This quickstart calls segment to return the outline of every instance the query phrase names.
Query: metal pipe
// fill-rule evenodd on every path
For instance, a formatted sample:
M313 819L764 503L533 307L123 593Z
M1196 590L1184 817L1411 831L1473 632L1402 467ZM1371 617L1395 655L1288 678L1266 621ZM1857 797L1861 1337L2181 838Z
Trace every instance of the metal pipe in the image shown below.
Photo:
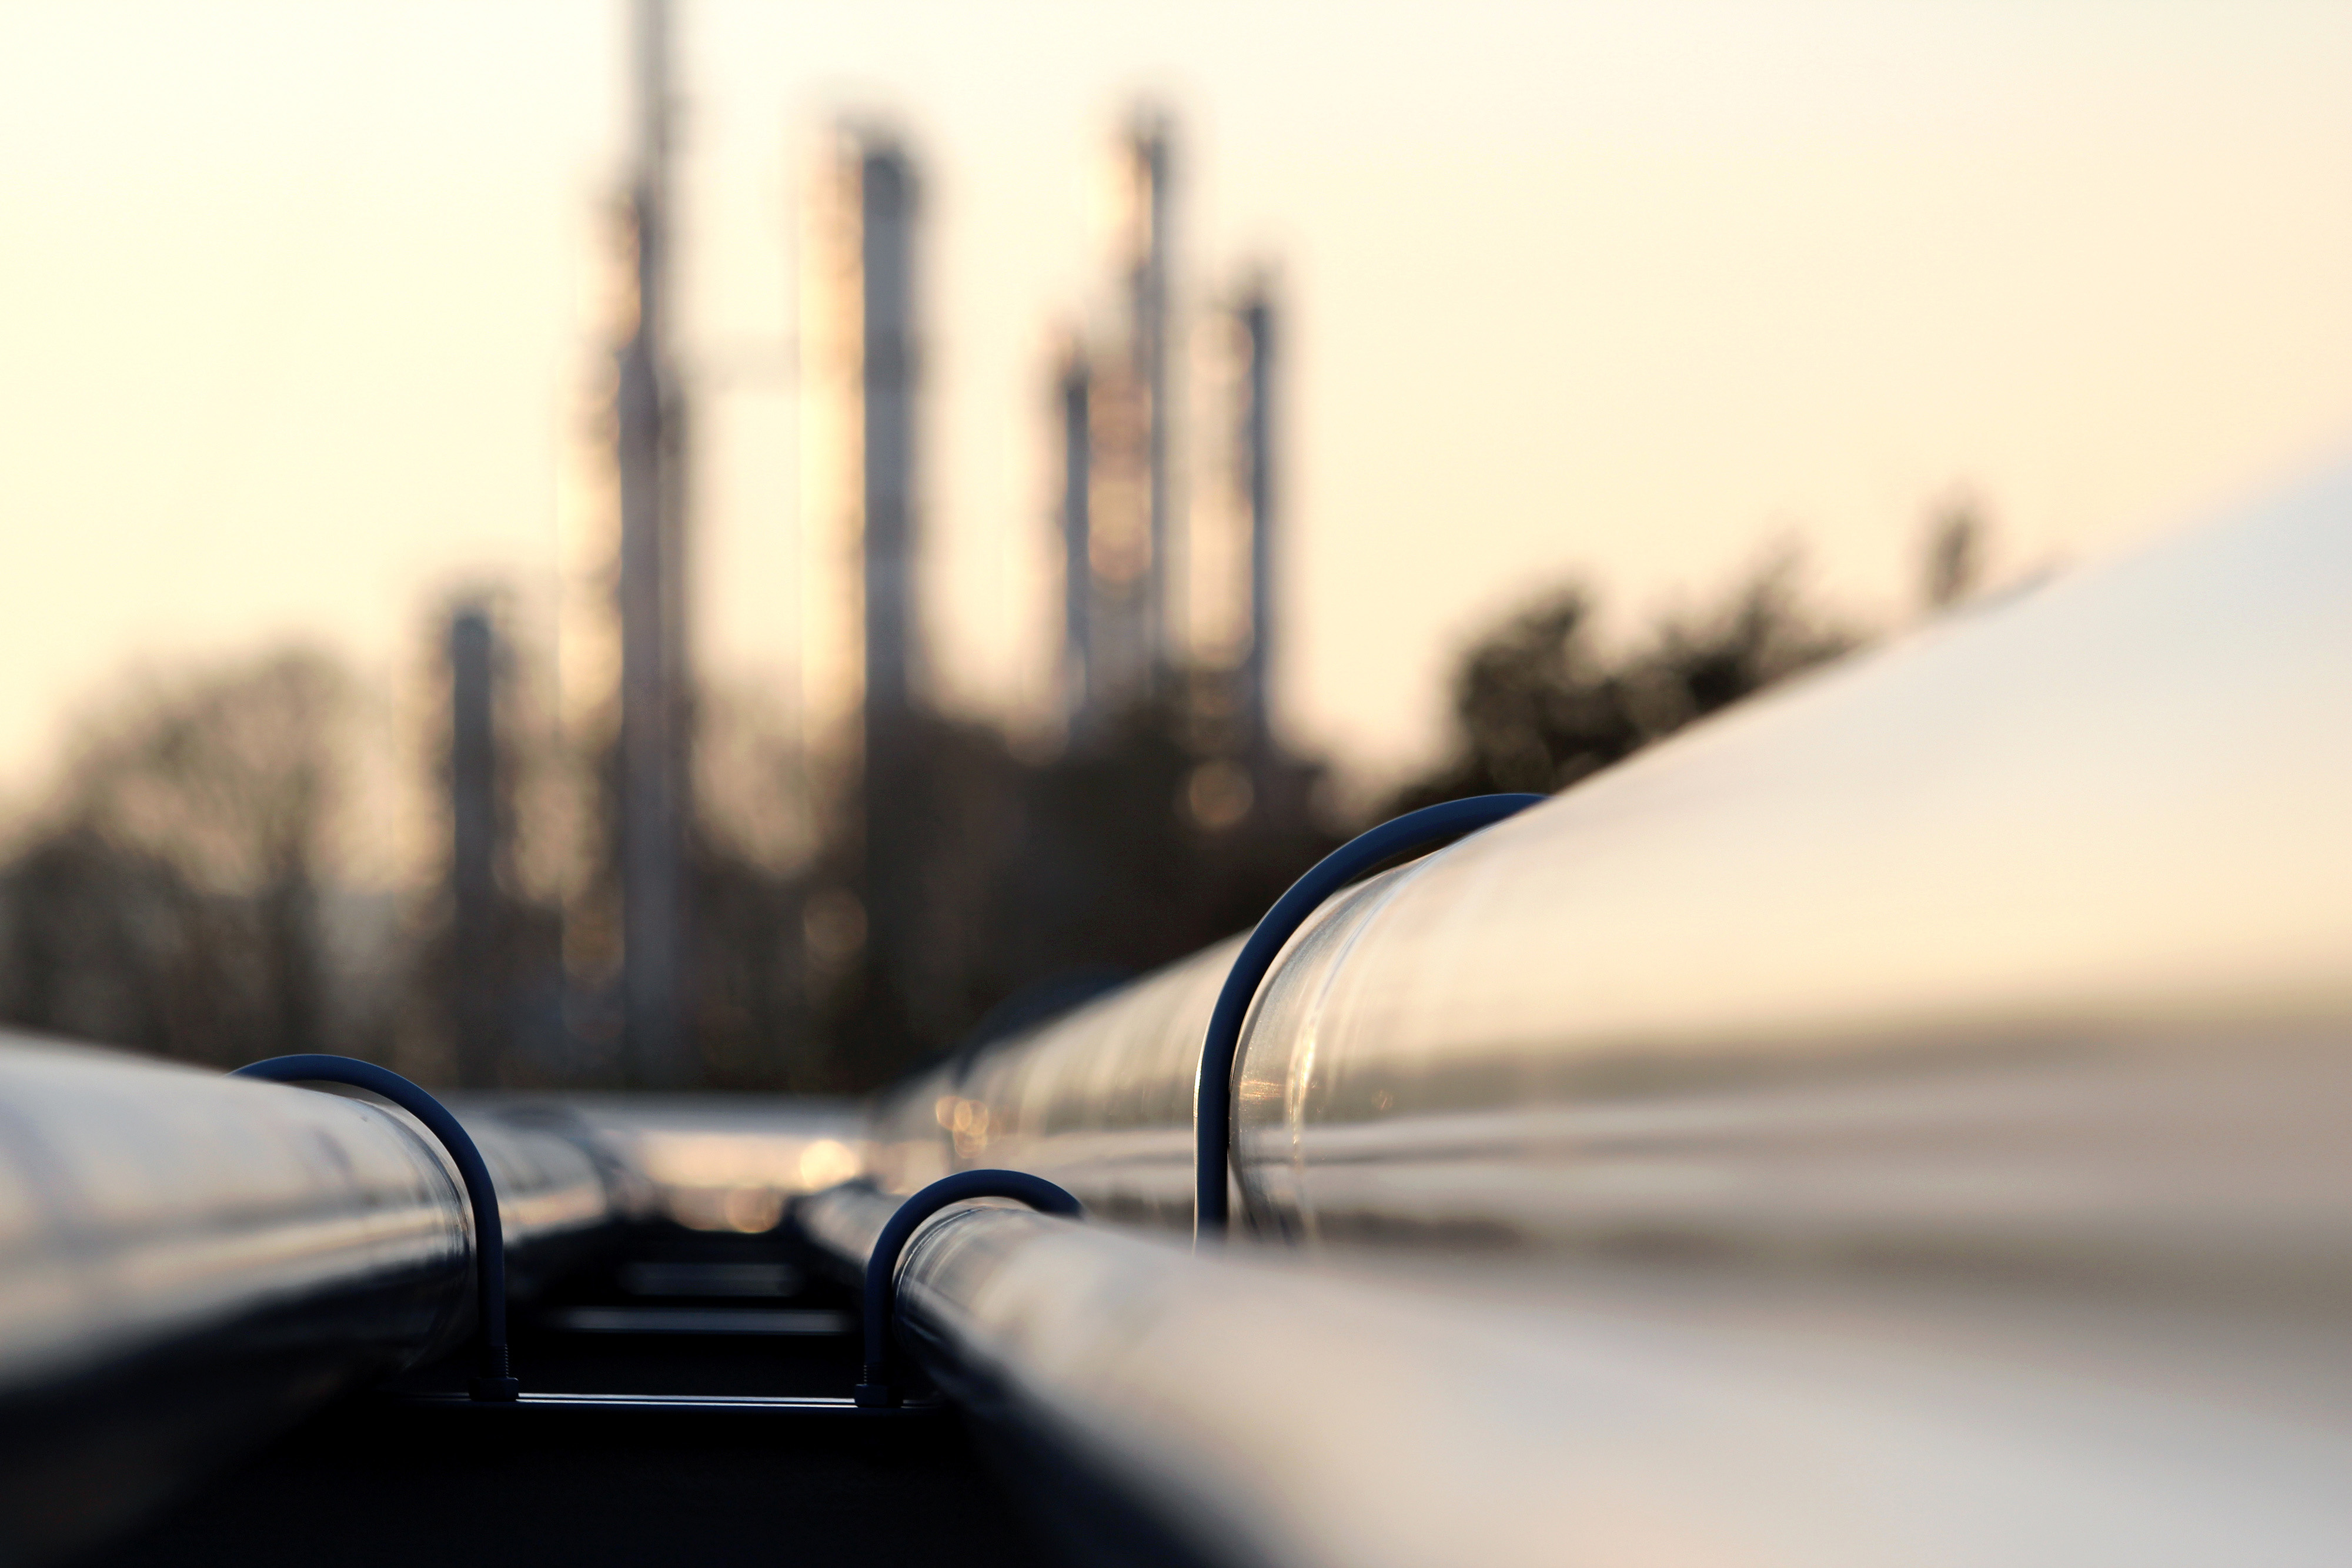
M2339 1563L2352 1548L2352 1513L2336 1479L2352 1446L2352 1380L2337 1353L2352 1301L2352 467L2215 528L1959 613L1732 710L1472 839L1339 892L1283 944L1245 1014L1234 1075L1235 1246L1192 1257L1165 1244L1192 1219L1198 1052L1241 943L1226 942L885 1097L872 1128L876 1185L903 1191L973 1164L1027 1170L1067 1187L1104 1221L1080 1230L991 1212L917 1239L898 1273L908 1340L979 1408L1071 1441L1232 1560L1267 1563L1987 1562ZM887 1203L837 1192L806 1207L811 1232L860 1260Z
M520 1390L511 1370L507 1328L507 1262L496 1188L471 1135L439 1102L407 1079L374 1064L345 1057L311 1053L270 1058L236 1070L231 1075L279 1083L331 1082L359 1088L386 1100L414 1116L430 1132L458 1170L473 1223L478 1330L483 1350L470 1396L477 1400L512 1402Z
M1040 1212L1081 1218L1085 1210L1076 1198L1055 1184L1024 1173L996 1170L965 1171L934 1183L899 1203L868 1252L864 1268L862 1303L865 1360L856 1398L859 1406L893 1406L899 1401L893 1378L890 1332L896 1301L896 1266L918 1227L942 1209L958 1203L982 1197L1012 1197Z
M1534 794L1497 794L1440 803L1397 818L1359 835L1321 860L1288 888L1253 930L1228 971L1205 1032L1194 1091L1195 1156L1195 1241L1223 1232L1228 1219L1228 1170L1233 1123L1233 1073L1245 1017L1263 980L1286 943L1331 894L1387 860L1484 828L1543 800Z
M336 1094L298 1092L106 1051L16 1038L0 1039L0 1557L37 1561L68 1553L125 1525L155 1503L339 1394L418 1364L457 1343L470 1320L468 1217L456 1172L437 1145L393 1108ZM589 1236L614 1217L614 1202L590 1155L575 1143L477 1115L470 1129L499 1190L502 1228L520 1266Z
M1476 838L1357 885L1321 905L1266 974L1238 1052L1234 1168L1248 1230L1305 1243L1473 1239L1542 1250L1624 1245L1907 1251L1927 1222L1972 1257L2090 1256L2053 1240L2060 1195L2083 1195L2078 1230L2120 1238L2113 1193L2135 1195L2134 1256L2178 1255L2183 1189L2201 1184L2179 1131L2205 1099L2239 1108L2205 1123L2194 1144L2244 1172L2225 1186L2249 1202L2211 1234L2271 1235L2288 1213L2317 1241L2331 1186L2297 1176L2294 1162L2332 1159L2315 1116L2352 1005L2352 842L2336 805L2352 785L2352 470L2241 521L1954 617L1709 721ZM956 1082L938 1074L902 1085L877 1113L876 1177L898 1191L970 1164L1028 1169L1068 1186L1097 1214L1186 1229L1192 1218L1194 1069L1234 946L1223 944L993 1049ZM1949 1201L1840 1162L1826 1129L1872 1116L1914 1152L1939 1145L1955 1183L1995 1184L2026 1144L2042 1148L2032 1214Z
M2340 1322L2176 1315L2164 1302L2105 1312L2064 1295L1957 1284L1910 1290L1677 1264L1530 1270L1524 1261L1391 1252L1311 1269L1286 1251L1237 1245L1199 1254L1114 1225L1069 1226L1007 1208L975 1212L918 1236L898 1272L904 1338L946 1390L1017 1451L1038 1447L1061 1458L1033 1500L1053 1510L1080 1471L1191 1545L1190 1560L1265 1568L1507 1568L1573 1562L1626 1568L1668 1560L1750 1565L2068 1568L2088 1560L2182 1568L2246 1561L2330 1568L2352 1551L2352 1504L2339 1482L2347 1434ZM891 1209L888 1198L838 1190L811 1205L809 1228L854 1257ZM1095 1561L1130 1561L1124 1539L1093 1541Z

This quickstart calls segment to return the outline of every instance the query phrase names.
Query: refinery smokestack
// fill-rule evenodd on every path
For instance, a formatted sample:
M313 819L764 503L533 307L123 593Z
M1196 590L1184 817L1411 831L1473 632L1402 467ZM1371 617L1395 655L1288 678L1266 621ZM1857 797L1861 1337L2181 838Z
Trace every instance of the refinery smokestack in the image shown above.
M908 156L895 144L878 141L866 146L860 160L863 404L865 622L865 715L867 746L895 744L911 712L916 637L913 499L915 374L913 257L915 177Z
M1276 462L1275 449L1276 314L1269 284L1262 278L1252 285L1236 310L1245 359L1242 380L1241 426L1238 442L1247 549L1248 648L1242 669L1242 704L1252 752L1262 758L1271 754L1270 668L1275 641L1273 552L1275 543Z
M451 961L446 967L458 1083L468 1088L496 1087L506 1041L499 1038L504 969L492 957L499 945L497 871L502 846L497 727L498 647L492 619L487 604L467 601L451 613L446 648L449 690L447 773L450 816Z
M830 137L811 187L802 294L803 410L807 559L803 622L803 706L813 737L856 782L845 845L854 851L867 979L882 1010L903 1009L921 988L917 936L927 833L918 707L924 675L917 583L921 527L917 499L920 352L917 287L920 189L912 160L893 136L874 128L841 127Z
M894 743L913 712L922 668L916 589L919 525L915 498L919 360L915 277L918 183L912 162L895 140L877 131L844 128L829 137L812 182L804 242L801 334L807 565L803 621L803 704L816 742L854 761L860 749Z
M1090 730L1097 723L1097 660L1093 642L1094 577L1091 549L1091 374L1082 350L1073 347L1063 363L1056 394L1064 457L1059 522L1063 539L1064 580L1065 715L1073 736Z
M620 359L616 426L621 514L619 608L622 649L619 809L623 1018L630 1075L646 1087L688 1087L698 1076L683 1019L686 818L688 809L680 410L664 345L669 201L670 33L667 0L638 0L635 12L637 89L636 162L629 198L635 248L635 322Z
M1173 238L1173 193L1171 123L1163 114L1149 111L1139 115L1129 138L1132 224L1129 284L1133 337L1134 375L1143 405L1148 563L1140 610L1144 664L1140 674L1147 694L1160 689L1181 658L1172 638L1183 613L1171 553L1176 545L1175 498L1172 468L1171 278Z
M1183 612L1175 570L1177 489L1173 474L1174 410L1171 308L1172 199L1170 132L1164 118L1141 113L1118 143L1119 209L1115 254L1124 340L1097 362L1089 396L1089 552L1094 588L1088 637L1087 706L1097 716L1109 716L1161 695L1184 660L1176 640Z

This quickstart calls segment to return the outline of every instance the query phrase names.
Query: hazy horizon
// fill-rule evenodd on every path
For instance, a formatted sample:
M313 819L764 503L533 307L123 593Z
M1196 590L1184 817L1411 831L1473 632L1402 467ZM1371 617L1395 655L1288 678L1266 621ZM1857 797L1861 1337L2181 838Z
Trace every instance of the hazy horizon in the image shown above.
M1990 512L1996 572L2099 553L2319 465L2352 441L2352 102L2339 89L2352 13L2319 5L1972 6L1356 7L770 6L686 1L681 6L683 353L700 371L692 545L703 674L782 690L793 665L796 451L789 389L761 375L790 332L797 150L837 110L896 117L924 168L929 379L923 526L936 692L950 706L1030 725L1047 710L1055 653L1046 352L1108 293L1088 182L1126 105L1149 95L1180 117L1185 299L1197 310L1258 262L1276 267L1289 314L1278 715L1292 740L1365 776L1393 776L1437 746L1451 654L1473 630L1545 584L1587 573L1627 622L1710 596L1781 540L1805 545L1822 599L1885 624L1909 612L1927 511L1963 486ZM425 666L433 616L455 587L507 582L532 634L551 629L559 539L604 351L597 287L625 116L620 5L21 5L0 13L10 341L0 401L19 609L0 638L0 799L40 783L72 707L139 663L162 669L305 638L385 684Z

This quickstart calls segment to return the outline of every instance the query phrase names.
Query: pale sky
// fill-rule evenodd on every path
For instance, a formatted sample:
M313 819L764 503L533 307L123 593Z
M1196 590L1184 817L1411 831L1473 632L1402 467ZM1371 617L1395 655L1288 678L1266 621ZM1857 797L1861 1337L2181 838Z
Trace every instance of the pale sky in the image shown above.
M682 3L687 359L701 368L695 549L700 663L721 679L789 690L794 645L794 423L788 385L754 376L790 331L796 149L836 109L896 115L925 170L929 326L926 586L940 692L961 708L1033 718L1047 700L1055 650L1045 350L1107 287L1089 193L1107 138L1139 92L1170 103L1183 127L1185 291L1197 304L1259 259L1278 265L1291 314L1279 715L1290 736L1370 779L1434 751L1453 651L1497 612L1581 569L1633 619L1716 589L1782 539L1808 546L1822 596L1885 622L1906 612L1927 508L1962 484L1990 505L2002 569L2104 553L2352 451L2352 5L2316 3L1624 4ZM0 794L37 784L77 703L134 663L165 669L299 635L330 643L387 685L420 667L429 617L454 585L509 583L528 627L551 625L560 490L599 364L600 212L619 171L625 16L616 3L14 4L0 10L0 461L9 556L0 639Z

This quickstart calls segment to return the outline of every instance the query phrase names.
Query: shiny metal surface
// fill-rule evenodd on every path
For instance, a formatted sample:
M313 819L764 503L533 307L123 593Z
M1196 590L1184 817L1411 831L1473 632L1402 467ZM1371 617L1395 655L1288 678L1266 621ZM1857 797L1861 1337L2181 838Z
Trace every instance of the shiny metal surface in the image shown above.
M1312 922L1328 901L1383 863L1480 830L1547 800L1535 793L1500 793L1440 801L1369 828L1327 855L1293 883L1253 927L1222 988L1204 1034L1195 1081L1194 1227L1196 1239L1220 1239L1229 1226L1234 1113L1234 1079L1240 1059L1246 1024L1264 980L1292 936Z
M2318 1105L2338 1092L2352 1015L2352 471L2238 521L1950 620L1694 729L1491 831L1350 890L1291 942L1258 997L1238 1073L1237 1194L1253 1229L1310 1247L1334 1238L1544 1248L1657 1244L1819 1248L1843 1228L1855 1249L1883 1251L1887 1225L2071 1253L2092 1229L2203 1225L2198 1250L2242 1228L2274 1236L2279 1257L2348 1236L2326 1192L2352 1192ZM1182 1082L1232 946L1212 949L986 1054L959 1082L940 1072L901 1089L878 1117L875 1173L894 1191L964 1165L1005 1165L1052 1176L1102 1212L1181 1225Z
M1272 1563L2316 1563L2352 1560L2342 1464L2352 1456L2352 469L2215 528L1956 616L1704 724L1501 826L1335 897L1284 950L1252 1009L1235 1081L1237 1246L1200 1260L1149 1235L1187 1228L1188 1080L1231 943L900 1090L877 1108L873 1175L897 1192L962 1166L1010 1166L1050 1177L1135 1233L1082 1235L1015 1215L956 1216L917 1239L901 1276L912 1333L1024 1413L1216 1533L1211 1554ZM809 1224L852 1258L880 1200L836 1193L810 1207Z
M1797 1232L1878 1251L1901 1240L2061 1252L2168 1249L2213 1260L2271 1246L2282 1268L2315 1245L2340 1269L2349 1218L2313 1184L2348 1193L2344 1149L2314 1103L2340 1097L2352 1029L2352 481L2341 476L2252 518L1963 618L1706 727L1448 853L1357 892L1292 951L1262 996L1239 1081L1244 1194L1255 1223L1310 1244L1334 1230L1468 1226L1541 1246L1632 1233L1698 1244L1785 1246Z
M1517 1563L1832 1568L2340 1563L2352 1542L2352 1494L2339 1483L2352 1451L2352 1392L2336 1323L2143 1310L2122 1319L2062 1298L1956 1290L1866 1290L1772 1276L1458 1260L1440 1269L1391 1253L1317 1261L1284 1249L1238 1248L1195 1257L1174 1239L992 1209L949 1213L915 1239L899 1276L908 1334L961 1399L1026 1426L1114 1477L1213 1563L1309 1568L1437 1568ZM845 1190L809 1206L811 1228L854 1255L889 1211L888 1200Z
M870 1169L878 1184L903 1194L959 1168L997 1165L1048 1176L1104 1217L1190 1230L1192 1225L1193 1082L1202 1030L1242 938L1235 936L983 1054L960 1077L946 1069L919 1077L887 1095L876 1109Z
M1192 1072L1236 939L898 1089L872 1109L571 1097L460 1103L497 1180L517 1260L619 1216L761 1232L787 1207L842 1260L862 1262L894 1200L837 1181L862 1174L896 1193L979 1165L1044 1175L1109 1223L1079 1228L988 1204L947 1211L915 1234L898 1273L904 1333L948 1388L1115 1479L1209 1559L1239 1564L2315 1564L2352 1561L2352 470L2231 525L1964 615L1706 724L1503 825L1335 897L1283 950L1251 1011L1236 1075L1235 1242L1190 1252ZM52 1553L332 1393L425 1354L464 1332L467 1246L462 1197L438 1150L395 1113L358 1101L30 1041L0 1044L0 1550ZM845 1399L525 1394L526 1406L840 1412Z
M359 1099L198 1071L91 1049L12 1038L0 1042L0 1552L37 1558L92 1536L340 1389L399 1369L456 1342L470 1323L469 1221L455 1173L435 1142L399 1113ZM516 1263L603 1224L610 1212L604 1182L584 1151L547 1134L484 1120L472 1129L499 1189L501 1218Z

